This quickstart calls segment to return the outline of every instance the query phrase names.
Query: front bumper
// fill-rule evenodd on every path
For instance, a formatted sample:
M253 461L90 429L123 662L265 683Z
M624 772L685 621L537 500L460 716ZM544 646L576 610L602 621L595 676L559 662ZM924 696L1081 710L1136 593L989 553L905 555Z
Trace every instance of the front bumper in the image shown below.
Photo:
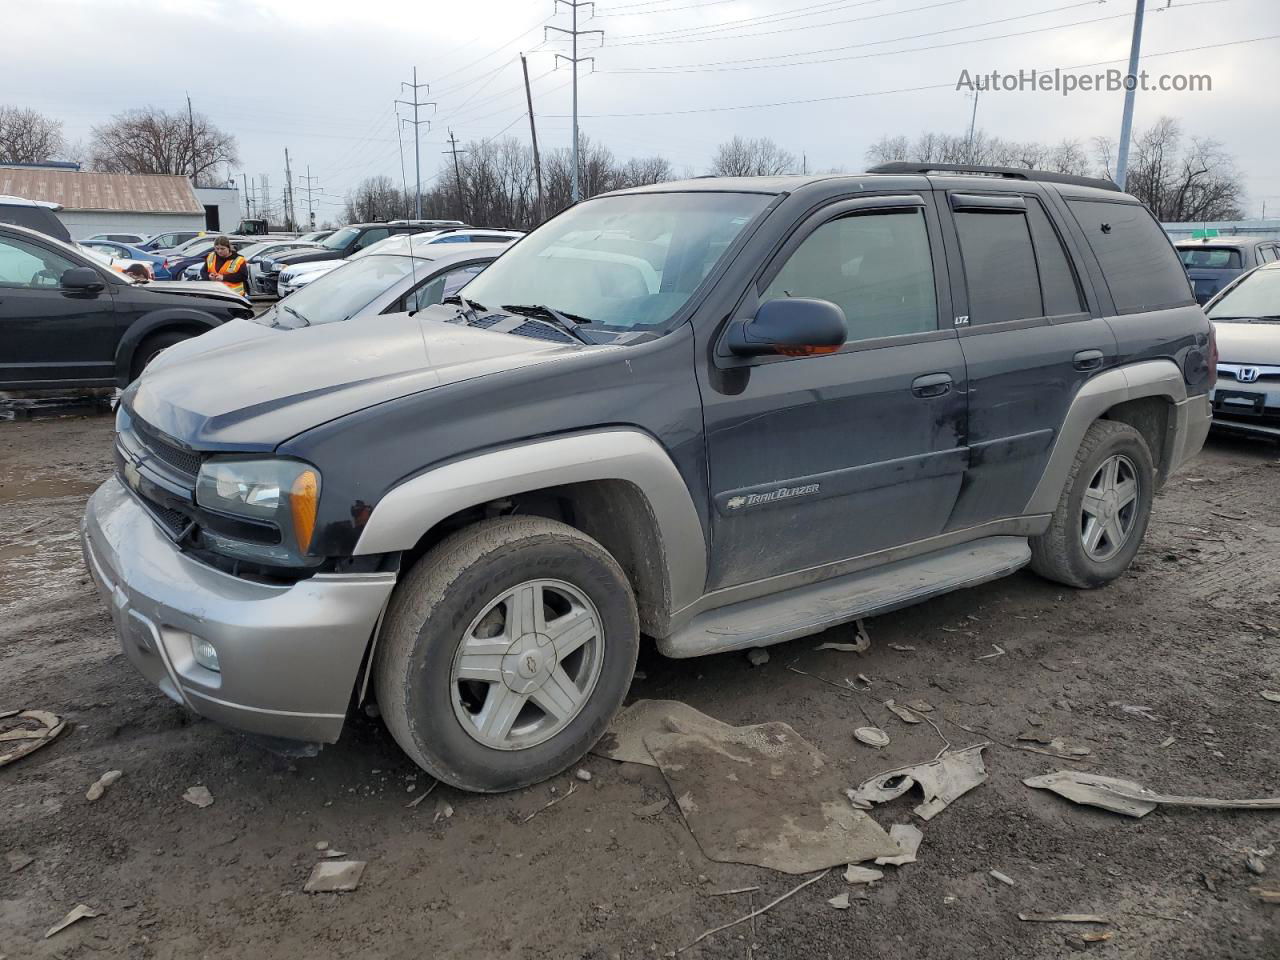
M82 542L87 566L110 610L123 651L136 668L171 698L210 720L250 733L313 742L335 742L340 735L360 665L374 628L396 581L393 574L319 575L285 586L256 583L215 570L182 553L120 481L112 477L91 496L82 524ZM192 649L193 635L208 641L217 649L220 671L216 672L197 664Z
M1273 379L1245 382L1220 376L1217 386L1212 393L1213 425L1215 429L1258 436L1280 438L1280 383ZM1236 370L1234 366L1229 371L1219 370L1235 375Z

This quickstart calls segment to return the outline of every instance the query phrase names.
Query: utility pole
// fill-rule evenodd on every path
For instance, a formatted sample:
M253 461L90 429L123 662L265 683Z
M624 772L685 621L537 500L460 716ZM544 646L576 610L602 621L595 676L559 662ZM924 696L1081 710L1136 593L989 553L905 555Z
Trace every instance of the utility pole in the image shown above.
M546 31L553 31L570 36L572 41L572 57L556 53L556 64L561 58L569 61L572 68L572 129L573 143L572 152L573 166L572 189L572 201L576 204L580 199L579 140L578 119L578 63L588 61L594 65L594 57L578 57L578 37L582 35L599 34L603 43L604 31L599 29L585 30L578 30L578 11L580 7L590 6L594 18L594 3L589 0L554 0L556 11L562 3L570 8L572 13L572 26L569 30L552 26L544 27L544 38Z
M448 142L450 143L453 162L455 169L456 186L458 195L459 209L462 215L461 219L465 221L469 218L466 215L465 201L460 172L460 168L458 157L457 140L451 128ZM464 153L468 151L463 150Z
M187 98L188 109L190 157L192 166L192 187L196 185L197 170L196 151L192 105L190 97L188 93Z
M976 127L976 117L978 106L980 91L975 89L973 93L973 105L967 143L967 162L973 163L974 159L974 147Z
M430 120L419 120L419 108L423 106L430 106L434 109L438 106L433 102L420 102L418 93L419 89L425 89L429 94L429 85L424 83L420 85L417 81L416 65L413 69L413 83L401 82L402 91L407 87L413 91L413 101L395 100L395 104L402 104L413 108L413 119L401 118L399 122L412 124L414 128L416 198L415 216L418 219L422 219L422 196L421 185L419 127L420 123L426 123L430 131Z
M313 201L312 194L314 189L311 182L319 176L313 177L310 173L309 163L306 168L307 172L305 177L301 175L298 178L306 181L306 185L305 189L307 196L308 222L308 229L315 230L315 220L313 208Z
M528 107L528 112L531 135L536 187L537 191L535 216L538 223L542 222L545 217L540 159L527 65L525 54L520 54Z
M1136 0L1135 16L1128 72L1125 79L1126 86L1117 161L1116 184L1123 191L1126 185L1128 161L1141 41L1145 9L1145 0Z
M293 183L288 148L285 148L285 188L283 199L285 207L286 231L291 232L295 231L295 224L296 220L294 206Z
M242 183L244 191L244 195L246 214L246 218L252 218L252 210L250 197L247 178L247 174L242 173Z

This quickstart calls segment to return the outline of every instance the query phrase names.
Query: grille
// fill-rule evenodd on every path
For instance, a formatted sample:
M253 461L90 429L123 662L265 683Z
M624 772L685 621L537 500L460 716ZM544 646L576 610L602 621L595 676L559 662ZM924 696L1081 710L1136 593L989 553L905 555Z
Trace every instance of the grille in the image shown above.
M573 343L576 341L571 336L551 326L539 322L529 321L509 331L513 334L562 343Z
M197 453L184 451L169 441L153 428L136 418L133 422L134 431L142 446L156 458L180 473L194 480L199 471L202 457Z
M188 525L190 521L188 517L178 510L166 508L148 500L147 505L152 515L172 538L177 538Z

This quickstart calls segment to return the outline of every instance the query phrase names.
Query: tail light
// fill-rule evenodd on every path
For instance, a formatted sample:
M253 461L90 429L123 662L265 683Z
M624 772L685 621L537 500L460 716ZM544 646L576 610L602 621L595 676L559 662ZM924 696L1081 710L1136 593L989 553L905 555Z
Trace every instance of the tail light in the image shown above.
M1209 368L1207 381L1208 389L1213 390L1216 386L1218 375L1219 349L1216 340L1216 328L1211 321L1210 326L1208 350L1208 364Z

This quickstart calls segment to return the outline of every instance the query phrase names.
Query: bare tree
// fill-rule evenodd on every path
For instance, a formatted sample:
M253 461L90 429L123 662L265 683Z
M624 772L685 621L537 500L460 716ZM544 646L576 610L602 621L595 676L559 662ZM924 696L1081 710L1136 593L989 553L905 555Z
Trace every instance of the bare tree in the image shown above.
M717 176L770 176L793 172L797 166L796 157L769 138L749 139L736 135L730 140L719 145L711 163L710 172Z
M348 222L372 222L403 218L405 206L404 194L394 184L390 177L383 175L363 179L346 198L345 214Z
M57 155L64 147L61 122L47 117L34 110L10 106L0 106L0 163L34 163L47 160Z
M235 138L212 125L204 115L195 114L190 123L186 113L170 113L151 106L123 112L106 123L92 128L90 150L92 169L104 172L145 174L168 174L193 176L197 185L221 183L216 168L223 163L238 164L237 144Z

